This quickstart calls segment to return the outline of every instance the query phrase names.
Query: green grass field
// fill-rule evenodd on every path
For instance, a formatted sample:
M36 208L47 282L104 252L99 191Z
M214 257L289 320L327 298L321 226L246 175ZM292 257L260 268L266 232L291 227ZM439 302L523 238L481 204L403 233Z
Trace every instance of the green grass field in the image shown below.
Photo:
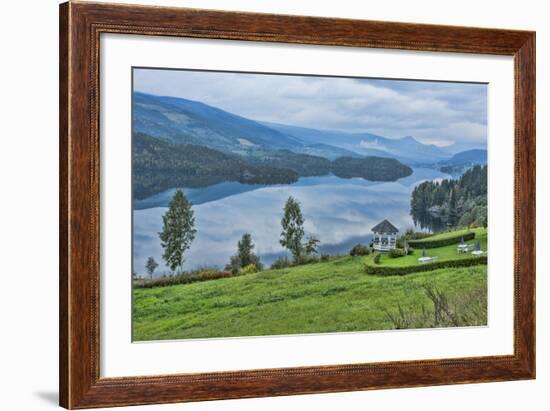
M471 253L463 253L459 254L457 251L457 244L452 244L452 245L436 248L426 249L426 255L430 257L438 257L438 261L442 261L467 258L472 257ZM418 259L422 254L422 249L415 249L413 253L404 257L394 258L390 258L388 254L382 253L380 260L380 265L396 267L410 265L418 265ZM487 251L487 230L483 228L470 229L476 233L475 239L469 241L465 241L466 244L475 244L478 240L480 243L481 250ZM454 236L462 232L466 233L466 230L462 230L436 235L428 238L431 240L434 239L442 239L447 237ZM367 263L374 264L372 254L366 258Z
M363 268L365 257L346 257L336 257L330 261L277 270L268 270L254 274L193 284L145 289L134 289L133 337L135 341L171 339L294 334L377 330L403 328L445 326L450 324L433 322L434 306L424 287L435 287L444 297L454 314L452 326L486 325L487 266L483 265L457 269L444 269L401 276L382 277L366 275ZM451 250L440 250L443 256Z
M471 229L466 229L456 230L445 232L431 236L425 239L434 240L441 240L461 235L465 235L471 232L476 232L476 239L481 239L478 237L482 236L487 237L487 232L486 228L473 228Z

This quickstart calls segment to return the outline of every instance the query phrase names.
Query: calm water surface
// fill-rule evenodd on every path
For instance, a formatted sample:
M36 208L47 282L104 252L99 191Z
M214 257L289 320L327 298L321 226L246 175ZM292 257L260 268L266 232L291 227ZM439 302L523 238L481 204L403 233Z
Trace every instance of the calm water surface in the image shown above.
M291 185L247 185L234 182L227 182L203 188L184 188L184 192L193 205L197 234L191 248L187 251L184 269L190 269L205 265L223 267L235 252L237 242L245 232L251 233L256 246L255 250L264 264L270 265L278 256L288 255L279 243L283 207L288 197L292 196L300 202L305 219L305 235L315 235L320 241L320 251L331 254L346 253L357 243L368 243L371 238L371 228L386 217L402 232L414 225L409 213L410 195L414 187L423 181L450 178L447 174L431 169L415 168L412 175L392 183L370 182L360 178L342 179L335 176L305 177ZM151 255L160 264L155 275L168 274L168 269L163 265L162 254L158 233L162 227L162 215L166 212L168 203L176 188L134 202L133 229L133 270L140 275L145 275L145 261Z

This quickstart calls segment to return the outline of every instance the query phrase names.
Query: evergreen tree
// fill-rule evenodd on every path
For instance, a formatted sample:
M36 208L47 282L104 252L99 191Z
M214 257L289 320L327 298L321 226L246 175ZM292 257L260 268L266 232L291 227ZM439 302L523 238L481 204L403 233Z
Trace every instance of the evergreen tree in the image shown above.
M174 194L169 204L169 209L163 217L163 229L159 235L164 252L162 257L165 261L167 266L173 271L179 270L185 261L184 254L190 246L195 237L196 230L194 228L195 221L191 203L187 199L182 190L178 189Z
M287 201L284 208L284 215L281 221L282 230L281 235L280 244L291 252L295 261L299 260L304 252L304 248L302 242L305 232L303 227L304 221L299 202L297 202L291 195Z
M252 239L251 234L245 232L242 237L237 244L237 254L233 255L230 259L230 263L226 267L227 270L230 270L235 273L239 271L240 269L250 265L254 265L260 271L263 267L259 257L253 252L254 246Z
M449 197L448 206L448 223L450 227L454 227L457 225L459 216L458 209L457 200L457 196L456 194L457 188L455 187L451 189Z
M254 245L252 241L251 235L249 233L245 233L240 240L237 245L238 251L238 255L241 262L241 266L243 267L254 263L253 258L253 251Z
M158 264L152 256L147 258L146 267L147 273L149 274L151 281L153 278L153 274L156 269L158 266Z

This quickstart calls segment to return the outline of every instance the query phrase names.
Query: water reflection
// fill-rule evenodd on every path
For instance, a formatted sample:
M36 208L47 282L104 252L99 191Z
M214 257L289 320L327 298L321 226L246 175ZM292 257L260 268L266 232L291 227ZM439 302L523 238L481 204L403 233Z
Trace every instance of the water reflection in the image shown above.
M306 177L291 185L262 186L227 182L203 188L183 189L194 206L197 234L195 240L186 255L185 270L204 265L223 267L235 251L237 241L244 232L250 232L256 245L256 250L265 264L270 264L277 257L286 254L279 244L280 222L285 201L291 195L300 201L306 221L305 230L308 235L316 235L320 240L320 251L332 254L347 253L354 244L370 242L371 235L370 228L386 217L402 231L414 225L409 213L410 195L416 185L426 180L449 178L446 174L434 170L417 168L410 176L391 183L366 181L360 178L342 179L331 175L320 177ZM133 236L134 258L134 271L143 276L146 258L151 255L161 264L157 272L157 276L168 270L162 265L162 250L158 237L166 207L175 189L171 189L145 199L134 202L134 232Z

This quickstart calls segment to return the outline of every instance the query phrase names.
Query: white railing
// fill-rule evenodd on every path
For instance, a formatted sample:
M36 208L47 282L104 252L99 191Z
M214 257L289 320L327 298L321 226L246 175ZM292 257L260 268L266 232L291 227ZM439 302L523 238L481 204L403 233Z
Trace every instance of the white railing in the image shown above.
M386 245L374 244L373 247L375 250L380 251L389 251L393 248L395 248L395 246Z

